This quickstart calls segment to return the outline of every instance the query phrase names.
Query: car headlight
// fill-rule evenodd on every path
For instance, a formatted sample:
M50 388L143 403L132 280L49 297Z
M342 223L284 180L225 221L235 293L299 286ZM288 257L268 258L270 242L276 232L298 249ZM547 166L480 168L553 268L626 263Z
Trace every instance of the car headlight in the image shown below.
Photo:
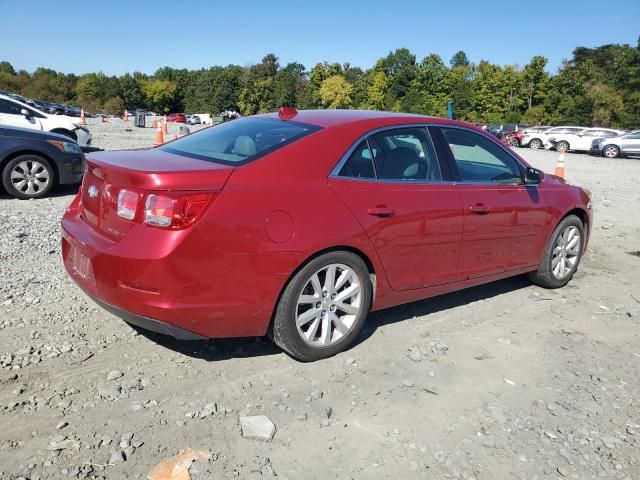
M69 153L82 154L82 150L78 144L72 142L68 142L55 140L47 140L48 144L49 143L63 152Z

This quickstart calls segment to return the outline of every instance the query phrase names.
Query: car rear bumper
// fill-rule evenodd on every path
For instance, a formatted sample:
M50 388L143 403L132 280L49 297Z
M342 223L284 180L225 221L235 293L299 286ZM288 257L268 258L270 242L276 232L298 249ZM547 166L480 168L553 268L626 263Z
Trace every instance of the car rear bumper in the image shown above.
M96 303L103 308L131 325L153 332L173 337L179 340L202 340L207 339L207 337L194 333L176 326L153 319L131 313L103 302L94 296L87 295Z
M225 251L215 243L216 239L203 234L194 227L189 231L169 231L141 225L134 227L120 240L111 239L85 222L81 215L80 199L76 197L62 219L62 254L65 267L70 277L87 294L127 321L147 329L183 338L188 332L201 338L260 336L265 334L280 291L300 258L292 252L244 252Z

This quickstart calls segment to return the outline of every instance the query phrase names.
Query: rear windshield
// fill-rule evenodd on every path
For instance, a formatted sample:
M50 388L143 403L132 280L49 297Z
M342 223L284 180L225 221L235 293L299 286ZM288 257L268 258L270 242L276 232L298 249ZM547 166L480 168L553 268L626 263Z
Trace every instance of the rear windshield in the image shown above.
M272 152L305 136L320 129L316 126L271 118L262 118L250 117L238 119L221 124L184 137L168 144L160 149L168 152L189 157L233 165L243 164Z

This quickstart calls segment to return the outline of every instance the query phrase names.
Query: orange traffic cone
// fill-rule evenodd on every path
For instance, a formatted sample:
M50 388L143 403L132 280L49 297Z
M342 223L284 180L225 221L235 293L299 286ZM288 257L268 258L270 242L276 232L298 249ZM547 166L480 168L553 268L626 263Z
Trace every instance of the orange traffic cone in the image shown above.
M554 175L559 176L557 177L565 178L565 170L564 166L565 160L565 150L566 149L563 148L559 149L559 156L555 170Z
M128 112L125 108L124 117L124 121L129 121L128 114Z
M157 122L155 115L154 115L152 119L152 121L151 128L156 129L158 127Z
M83 109L81 109L80 121L80 125L86 125L86 121L85 114Z
M154 140L154 145L160 145L164 144L164 134L163 134L161 126L158 126L156 131L155 142Z
M166 134L168 131L167 117L165 114L164 119L164 120L162 124L162 132Z

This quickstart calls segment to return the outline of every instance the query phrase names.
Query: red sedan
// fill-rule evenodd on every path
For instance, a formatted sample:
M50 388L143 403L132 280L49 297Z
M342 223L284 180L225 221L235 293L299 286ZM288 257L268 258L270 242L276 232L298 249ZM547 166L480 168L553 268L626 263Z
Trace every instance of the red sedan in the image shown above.
M184 339L270 335L276 344L298 359L309 361L331 356L347 348L360 332L369 312L525 273L537 284L552 289L566 285L575 273L588 240L592 219L590 192L533 168L493 137L468 124L431 117L368 111L300 111L282 109L280 113L241 118L148 150L90 153L83 185L62 219L64 262L70 276L93 299L131 324Z
M187 120L185 115L181 113L173 113L168 116L167 119L168 122L183 123L187 123Z

